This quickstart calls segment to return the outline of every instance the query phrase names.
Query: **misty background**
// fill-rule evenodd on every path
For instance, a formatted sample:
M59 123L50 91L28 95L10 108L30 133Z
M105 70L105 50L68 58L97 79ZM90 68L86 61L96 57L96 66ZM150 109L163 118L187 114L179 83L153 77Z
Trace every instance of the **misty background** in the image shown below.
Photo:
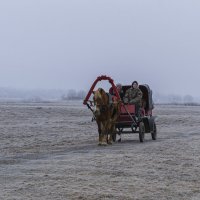
M116 83L129 84L136 79L141 84L148 84L153 91L154 102L180 102L191 101L200 102L199 86L200 62L200 28L199 24L200 18L200 0L194 0L102 0L9 0L0 2L0 99L31 99L36 100L82 98L89 89L97 76L104 75L111 76ZM109 83L103 83L103 87L108 88Z

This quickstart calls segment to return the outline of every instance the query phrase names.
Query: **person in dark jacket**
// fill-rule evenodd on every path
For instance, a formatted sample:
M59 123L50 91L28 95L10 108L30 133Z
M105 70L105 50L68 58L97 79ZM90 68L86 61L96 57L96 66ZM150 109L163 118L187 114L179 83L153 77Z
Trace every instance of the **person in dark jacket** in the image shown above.
M126 92L124 97L123 100L125 104L135 104L136 108L136 113L138 116L138 111L141 106L142 96L143 95L141 89L140 91L138 83L137 81L133 81L133 84L132 82L131 88L129 88Z

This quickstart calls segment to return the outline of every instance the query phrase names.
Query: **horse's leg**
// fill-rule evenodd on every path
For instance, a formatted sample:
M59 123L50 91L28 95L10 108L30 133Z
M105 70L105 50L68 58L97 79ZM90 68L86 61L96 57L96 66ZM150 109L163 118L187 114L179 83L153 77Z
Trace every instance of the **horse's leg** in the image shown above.
M111 124L109 125L108 134L109 132L108 139L108 144L112 144L112 140L113 130L113 124Z
M108 139L108 144L113 144L111 143L116 142L116 136L117 132L116 134L116 128L114 123L112 123L110 130L109 141Z
M99 137L99 141L98 145L101 145L102 143L102 127L101 122L97 122L98 128Z
M105 146L107 145L107 125L105 122L104 124L102 123L103 126L102 131L102 143L101 144Z
M112 138L113 134L114 125L111 119L108 123L107 121L107 142L108 144L112 144L112 140L113 142Z
M107 134L103 134L102 137L102 145L105 146L107 145Z

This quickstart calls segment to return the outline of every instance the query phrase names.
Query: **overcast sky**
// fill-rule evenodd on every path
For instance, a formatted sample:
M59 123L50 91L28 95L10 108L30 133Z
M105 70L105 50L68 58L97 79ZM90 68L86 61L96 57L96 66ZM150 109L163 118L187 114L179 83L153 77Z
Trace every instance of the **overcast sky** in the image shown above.
M88 90L96 77L102 74L111 76L115 82L120 82L123 84L129 84L134 80L138 80L139 83L145 83L149 84L153 91L159 92L165 94L179 94L183 95L188 94L200 96L199 90L200 62L200 0L194 0L77 0L0 0L0 87L63 89L81 89Z

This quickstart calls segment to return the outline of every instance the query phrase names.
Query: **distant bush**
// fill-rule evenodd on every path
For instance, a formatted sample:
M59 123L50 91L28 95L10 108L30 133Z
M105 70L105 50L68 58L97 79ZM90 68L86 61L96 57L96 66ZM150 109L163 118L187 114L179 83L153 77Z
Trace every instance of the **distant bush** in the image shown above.
M83 100L85 98L86 94L86 92L82 90L78 91L74 90L75 89L70 89L67 94L62 95L61 98L63 100Z
M200 106L200 103L196 103L193 102L189 103L184 103L185 106Z
M200 103L191 102L189 103L155 103L155 105L177 105L190 106L200 106Z

